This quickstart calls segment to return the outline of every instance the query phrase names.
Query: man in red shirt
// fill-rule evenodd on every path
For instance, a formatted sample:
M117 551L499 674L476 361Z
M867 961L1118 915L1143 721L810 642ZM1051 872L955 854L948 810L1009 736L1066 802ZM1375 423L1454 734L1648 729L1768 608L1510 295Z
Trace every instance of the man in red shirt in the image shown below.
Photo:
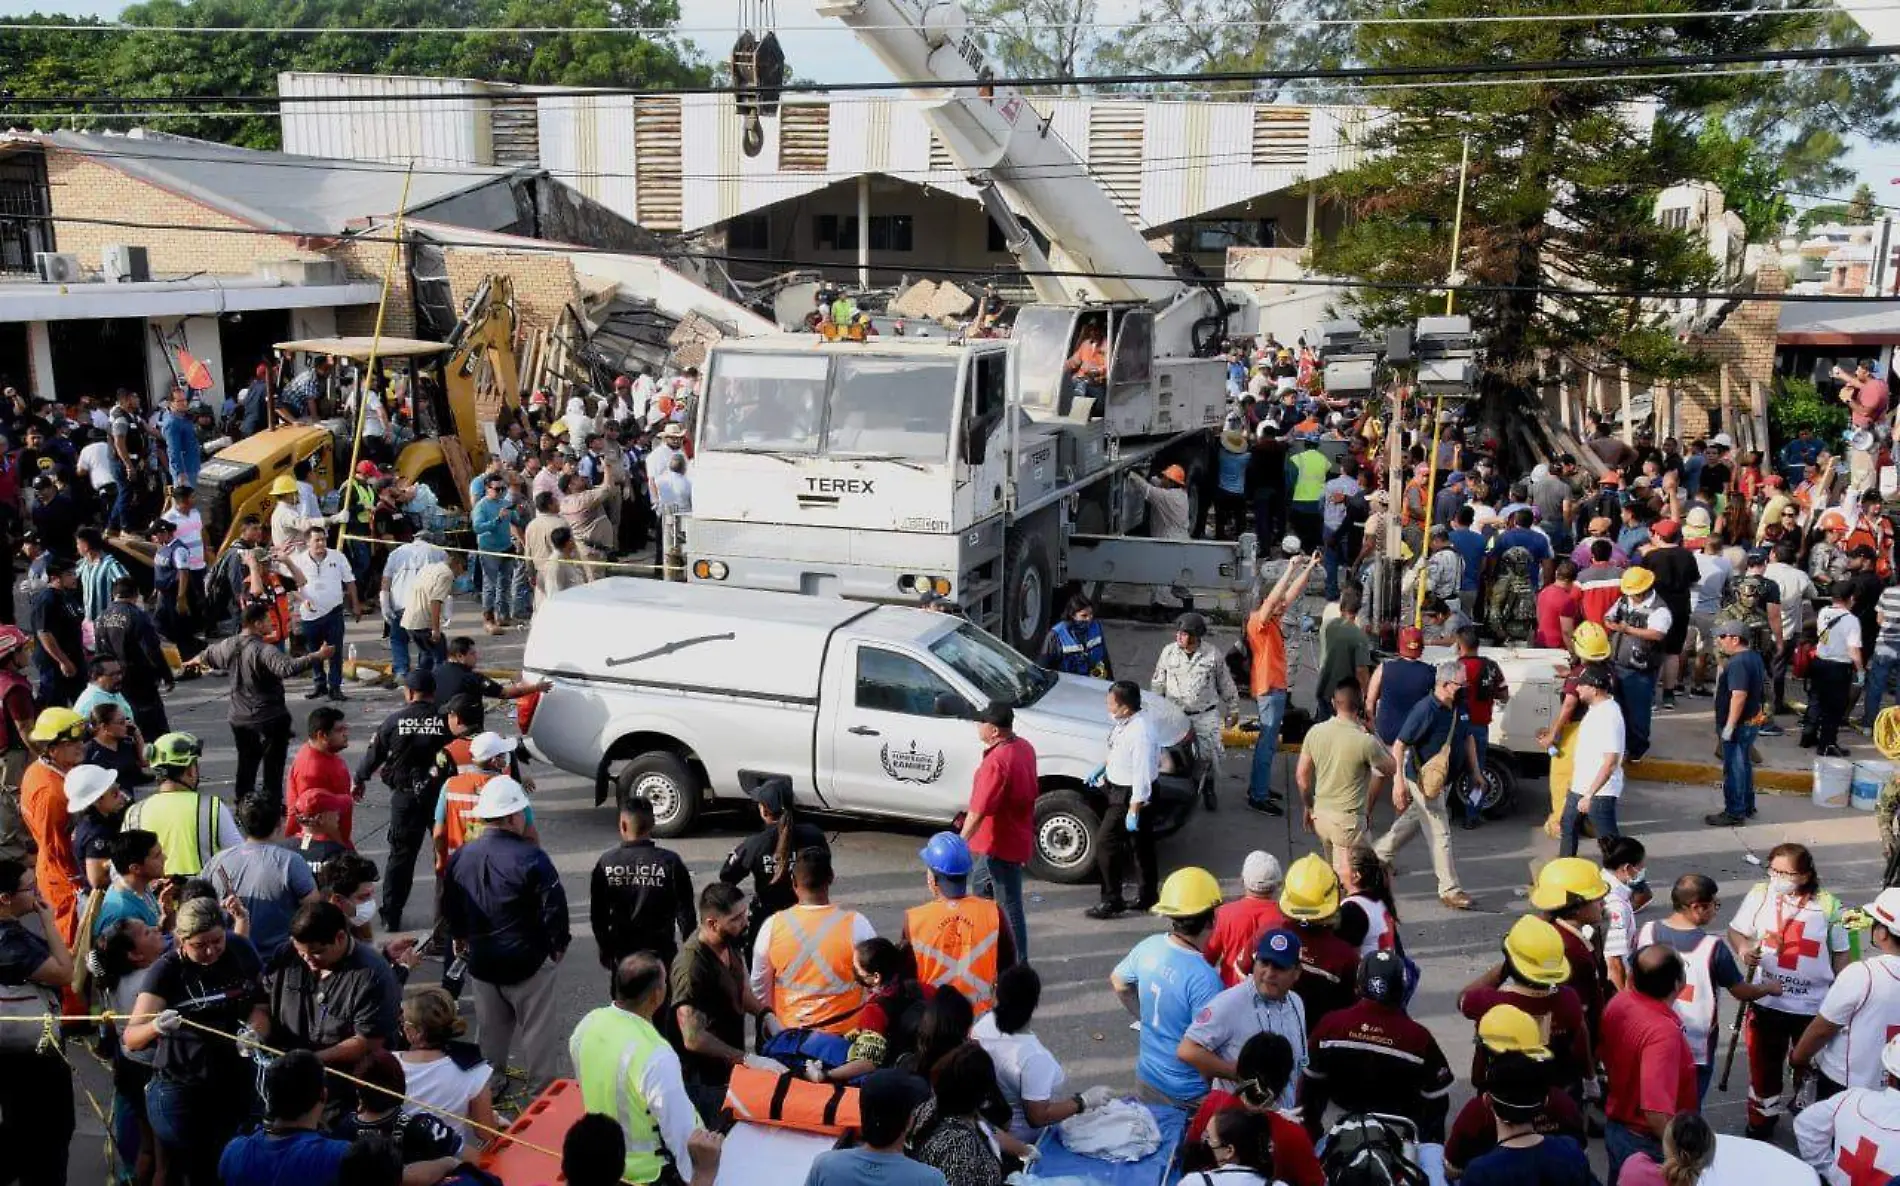
M1660 1164L1663 1158L1662 1133L1674 1115L1699 1110L1694 1057L1672 1003L1686 982L1685 969L1675 949L1656 943L1635 953L1630 986L1615 996L1605 1008L1602 1023L1603 1040L1597 1048L1605 1067L1607 1082L1605 1093L1607 1185L1615 1186L1622 1163L1635 1152L1645 1152Z
M1283 878L1281 865L1270 853L1256 850L1245 857L1241 878L1245 895L1216 909L1212 933L1204 954L1227 987L1232 987L1250 974L1260 937L1269 930L1290 927L1290 922L1275 901L1280 892Z
M960 832L975 857L970 888L977 894L994 899L1009 921L1019 961L1028 961L1029 944L1023 895L1023 870L1033 851L1035 802L1039 789L1036 755L1031 744L1013 733L1013 708L997 701L978 712L978 734L987 749L973 779L971 798Z
M1536 646L1567 650L1568 640L1575 628L1584 618L1582 599L1576 581L1579 570L1574 560L1568 557L1557 562L1553 582L1539 592L1536 602Z
M1476 747L1478 767L1473 771L1463 795L1464 825L1467 830L1478 827L1485 784L1482 775L1488 752L1489 730L1496 705L1508 703L1510 693L1506 678L1496 662L1480 655L1477 627L1470 625L1460 627L1455 639L1456 648L1466 676L1464 693L1468 715L1468 733ZM1553 584L1544 593L1560 586Z
M307 741L299 750L289 770L286 801L293 806L301 801L307 791L332 792L350 803L355 801L353 778L346 762L338 756L349 745L349 726L344 713L335 707L324 706L313 710L307 719ZM338 838L346 845L352 845L351 834L353 811L347 804L340 811ZM300 836L300 823L293 812L287 819L284 832L288 839Z

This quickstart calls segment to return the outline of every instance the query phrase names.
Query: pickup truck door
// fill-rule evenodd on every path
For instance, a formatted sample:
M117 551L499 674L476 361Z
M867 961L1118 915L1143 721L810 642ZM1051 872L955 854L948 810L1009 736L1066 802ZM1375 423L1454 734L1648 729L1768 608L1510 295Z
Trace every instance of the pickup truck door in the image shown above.
M922 660L888 645L868 642L849 642L826 689L827 712L820 723L821 783L834 807L855 812L947 821L967 806L972 777L982 754L970 702L949 680Z

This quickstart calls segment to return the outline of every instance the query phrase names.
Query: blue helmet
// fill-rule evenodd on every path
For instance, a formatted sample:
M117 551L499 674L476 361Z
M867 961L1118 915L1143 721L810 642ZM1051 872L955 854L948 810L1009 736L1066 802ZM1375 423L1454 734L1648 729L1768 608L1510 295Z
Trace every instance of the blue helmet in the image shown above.
M958 878L967 877L973 868L972 854L966 841L957 833L946 831L933 834L918 854L927 868L938 875Z

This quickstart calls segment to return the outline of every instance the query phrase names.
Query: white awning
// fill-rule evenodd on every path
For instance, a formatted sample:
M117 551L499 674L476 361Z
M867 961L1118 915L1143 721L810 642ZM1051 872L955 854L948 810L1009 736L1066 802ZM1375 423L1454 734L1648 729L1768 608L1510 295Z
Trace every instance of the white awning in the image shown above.
M221 283L203 277L190 280L129 283L88 282L63 285L40 283L0 284L0 323L88 319L175 317L272 310L369 305L379 302L382 285L372 282L326 285L259 284L253 277Z

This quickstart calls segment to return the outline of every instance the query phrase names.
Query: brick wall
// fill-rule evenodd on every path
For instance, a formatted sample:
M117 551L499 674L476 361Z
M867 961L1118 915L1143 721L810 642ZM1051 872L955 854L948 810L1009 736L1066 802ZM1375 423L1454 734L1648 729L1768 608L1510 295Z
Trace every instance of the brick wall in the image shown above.
M553 329L567 303L578 304L581 296L572 259L564 255L550 252L519 252L473 248L451 248L445 252L446 267L453 296L459 310L486 277L502 273L512 279L521 334L532 334L541 329Z
M1695 335L1688 344L1706 358L1709 370L1676 384L1677 430L1684 440L1714 432L1713 422L1720 403L1720 363L1729 364L1729 419L1720 426L1733 433L1736 418L1748 416L1753 385L1772 386L1781 302L1777 300L1754 300L1741 303L1713 333ZM1768 266L1756 274L1755 293L1780 293L1786 290L1786 279L1779 267Z

